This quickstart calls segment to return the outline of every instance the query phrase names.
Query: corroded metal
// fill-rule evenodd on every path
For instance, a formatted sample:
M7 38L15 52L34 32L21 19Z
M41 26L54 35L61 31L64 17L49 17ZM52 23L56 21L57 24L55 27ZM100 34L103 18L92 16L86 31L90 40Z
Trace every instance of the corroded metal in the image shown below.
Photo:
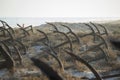
M108 57L109 57L107 52L106 52L99 46L105 45L105 47L108 51L109 49L109 47L107 43L104 38L100 35L95 34L95 36L101 39L103 41L99 43L98 44L93 46L85 51L79 54L81 55L86 53L90 51L92 51L96 49L98 49L102 51L106 60L107 61L108 61Z
M77 42L78 42L80 46L80 41L78 37L68 26L61 24L61 25L69 30L68 34L71 33L74 37L75 35L76 41ZM52 23L46 23L54 27L55 31L52 32L60 32L62 31L59 31L57 27L55 27L57 26ZM67 36L66 34L62 32L63 35L65 35L68 40L69 36L68 39ZM63 45L67 43L69 42L64 42L64 44ZM71 49L72 51L72 47L71 45ZM70 40L69 41L70 43ZM71 42L72 42L72 41L71 40ZM61 45L60 44L60 46L61 46Z
M46 33L42 31L37 29L37 31L41 33L46 37L43 38L47 40L47 43L43 43L49 48L49 50L45 50L45 52L49 55L51 55L54 59L55 57L55 59L58 63L61 69L64 70L64 68L62 62L58 57L57 54L53 49L50 44L49 38L48 37ZM52 52L54 53L51 53Z
M15 40L13 41L20 45L22 46L17 48L23 48L21 49L25 52L22 54L26 54L27 53L27 49L25 45L20 41L18 40Z
M108 36L108 32L105 26L104 26L100 24L97 24L104 29L106 35ZM103 32L103 34L104 34L104 33Z
M13 28L4 21L0 20L0 21L3 25L4 28L6 28L5 26L9 27L7 28L9 29L10 29L12 34L15 34L15 32Z
M47 54L52 56L54 59L55 57L55 59L58 63L59 65L61 70L64 71L64 67L62 62L58 56L57 56L55 51L50 47L51 48L49 48L51 52L47 51L46 52ZM52 54L52 52L53 52L53 53Z
M4 46L6 50L9 54L11 57L12 53L7 44L5 43L7 42L1 41L0 42L3 46Z
M15 65L15 63L13 59L9 54L7 51L6 52L1 44L0 47L0 53L4 58L6 61L3 67L4 69L5 67L9 69L13 69ZM2 67L1 65L0 67Z
M30 35L28 31L24 29L21 25L17 24L17 27L18 25L23 32L25 36Z
M19 49L19 46L17 44L19 44L22 45L21 47L24 48L24 47L20 41L15 41L15 40L14 41L11 41L11 40L8 41L8 40L5 40L5 41L0 41L1 44L4 46L5 50L9 53L10 56L13 57L13 59L15 62L17 60L20 62L20 64L22 64L22 56L21 56L20 49ZM17 55L18 57L17 58L14 58L13 56L16 56ZM14 52L12 51L13 48ZM16 53L16 55L14 53ZM16 44L16 43L18 43ZM24 53L26 53L24 52Z
M67 41L55 46L54 48L57 48L64 45L68 43L70 44L70 50L73 51L72 48L72 43L69 37L63 32L59 31L57 27L52 23L46 23L54 27L55 31L52 31L55 33L59 33L63 35L67 38Z
M5 37L6 35L5 30L1 29L4 27L0 27L0 32L2 32L2 34L0 36L1 36Z
M104 45L105 43L105 46L108 50L109 48L109 47L105 39L100 35L98 35L96 34L95 36L101 39L103 43Z
M108 62L108 53L105 52L103 48L99 47L100 51L102 52L104 56L106 61Z
M82 56L82 54L85 54L89 52L90 51L98 50L96 51L100 50L102 53L103 54L97 55L94 59L90 59L88 62L96 61L101 59L105 58L105 59L108 63L108 53L105 53L107 52L103 50L100 46L102 44L98 44L100 45L97 45L89 49L88 50L81 53L80 56ZM96 52L95 56L97 54Z
M48 44L50 42L48 37L46 33L42 31L37 29L37 31L44 35L44 38L43 38L39 40L43 40L46 39Z
M73 51L72 43L69 37L63 32L58 31L54 31L54 33L59 33L64 35L67 39L67 41L62 43L55 46L54 48L57 48L62 46L66 44L66 42L69 42L70 50Z
M85 23L84 24L90 28L92 32L91 32L94 37L94 42L96 39L95 33L96 34L94 30L89 24ZM91 35L91 34L90 33L90 35Z
M13 35L9 32L9 30L2 27L0 27L0 30L8 31L6 32L8 33L10 38L13 40L14 39Z
M9 42L8 42L14 49L16 54L18 55L18 59L20 63L21 65L22 63L22 57L19 50L18 49L13 43ZM14 53L11 54L14 56ZM13 57L13 59L14 59L14 58Z
M68 26L61 24L61 25L69 30L68 35L70 33L75 37L77 42L78 42L79 45L81 45L80 40L78 37Z
M59 31L56 26L57 25L52 24L54 23L48 23L47 21L47 25L48 24L52 26L53 26L56 31Z
M8 27L11 31L12 34L15 34L15 32L13 28L11 27L6 23L6 27L7 25Z
M49 48L46 50L44 50L47 54L52 56L54 59L55 57L55 59L58 63L60 67L61 70L64 71L64 67L62 62L58 56L57 57L57 52L52 48L50 44L43 43Z
M32 31L33 33L33 29L32 25L30 25L24 28L25 29L31 28L30 29L26 31Z
M99 24L97 25L101 26L104 30L104 33L101 33L98 27L99 26L95 26L98 24L95 24L91 22L89 23L93 25L90 25L86 23L84 23L85 25L89 27L92 32L81 36L76 35L69 26L68 26L61 24L60 25L68 29L70 31L66 33L64 32L59 31L56 25L52 23L46 23L54 27L55 31L54 30L52 34L57 33L63 35L67 41L65 41L57 45L53 46L51 44L47 34L46 33L42 31L37 29L37 31L44 35L44 38L40 39L40 41L46 40L46 43L45 43L48 47L48 48L44 50L42 50L46 53L54 58L55 58L55 59L58 63L60 67L60 69L62 69L63 71L64 67L63 64L59 57L57 55L57 50L58 48L63 46L64 45L69 44L70 52L65 50L65 52L74 58L75 58L75 60L79 61L88 67L94 74L97 80L102 80L102 78L107 78L111 77L111 76L103 76L101 79L101 77L97 72L88 62L89 62L101 59L101 58L105 58L107 62L108 58L108 54L104 51L103 47L104 48L108 50L110 49L107 42L103 37L102 35L104 34L108 35L107 29L103 25ZM0 20L0 21L3 25L3 27L0 27L0 31L4 33L3 34L7 35L7 40L5 37L5 40L1 41L0 42L0 50L1 56L2 54L5 60L6 60L5 67L11 68L14 67L16 59L12 56L16 56L18 62L19 61L22 65L22 57L20 52L28 53L27 52L27 50L25 45L20 41L18 40L22 37L18 36L18 38L15 38L12 33L14 33L14 32L13 28L9 26L6 22ZM90 51L96 50L100 50L103 53L102 56L96 56L95 59L91 59L91 61L86 62L85 60L79 57L79 55L75 55L73 52L73 48L72 43L76 42L80 44L80 39L78 39L86 36L89 36L87 35L92 35L94 37L94 41L95 41L97 37L98 38L100 39L98 43L100 44L95 45L84 52L80 53L83 54L84 54ZM32 31L33 33L33 29L32 26L24 27L23 27L18 24L17 24L23 32L25 36L30 35L29 31ZM73 35L72 38L74 35L75 39L71 40L69 35L68 37L67 33L68 34ZM111 75L113 76L112 77L117 76L119 76L119 74L115 74L117 75ZM97 33L94 29L95 29L96 27ZM28 30L26 29L31 28ZM13 52L11 51L14 50ZM94 26L95 28L93 28ZM20 49L21 48L23 49ZM14 54L15 53L17 54Z
M101 76L100 76L94 68L87 62L78 56L73 53L66 50L64 51L72 57L76 59L75 60L79 61L85 65L92 71L95 76L97 80L102 80Z
M99 35L100 34L101 34L99 29L98 28L94 23L90 22L90 24L92 24L96 29Z

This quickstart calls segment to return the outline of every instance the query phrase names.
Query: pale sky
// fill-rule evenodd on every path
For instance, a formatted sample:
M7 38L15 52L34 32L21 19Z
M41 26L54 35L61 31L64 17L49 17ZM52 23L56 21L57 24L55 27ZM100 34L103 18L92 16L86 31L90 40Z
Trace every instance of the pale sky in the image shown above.
M120 17L120 0L0 0L0 17Z

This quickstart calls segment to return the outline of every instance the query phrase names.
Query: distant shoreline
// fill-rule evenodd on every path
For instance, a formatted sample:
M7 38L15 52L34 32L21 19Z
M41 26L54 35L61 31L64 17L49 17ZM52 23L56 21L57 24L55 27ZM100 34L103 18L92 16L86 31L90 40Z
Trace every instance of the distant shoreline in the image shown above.
M48 17L43 17L39 18L41 17L36 18L32 17L0 17L0 20L6 21L10 26L16 27L17 25L16 26L17 23L23 25L21 24L25 24L25 26L31 25L36 26L38 26L42 24L45 24L45 22L64 22L73 23L88 22L90 21L95 22L101 23L113 21L118 20L120 20L120 18L118 17L113 18L111 17L112 18L106 17L107 18L102 18L96 17L98 18L84 17L86 18L82 17L75 17L77 18L73 17L74 18L66 17L56 17L54 18L50 17L46 18ZM1 22L0 24L1 26Z

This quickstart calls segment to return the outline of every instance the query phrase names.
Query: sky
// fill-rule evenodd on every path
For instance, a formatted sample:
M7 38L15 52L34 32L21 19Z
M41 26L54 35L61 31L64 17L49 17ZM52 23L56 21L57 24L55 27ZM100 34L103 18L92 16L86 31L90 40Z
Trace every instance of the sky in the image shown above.
M0 0L0 17L107 17L105 18L109 17L113 17L116 18L120 17L120 0Z

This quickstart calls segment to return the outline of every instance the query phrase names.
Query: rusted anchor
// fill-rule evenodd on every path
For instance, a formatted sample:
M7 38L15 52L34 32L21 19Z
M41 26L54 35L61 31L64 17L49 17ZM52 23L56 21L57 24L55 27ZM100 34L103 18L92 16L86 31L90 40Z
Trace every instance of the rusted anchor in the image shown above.
M0 68L5 68L5 67L11 70L12 69L14 68L15 64L14 60L13 59L9 54L7 51L6 52L2 45L0 45L0 53L6 61L1 65L3 66L0 66Z
M66 50L64 51L72 57L76 59L75 60L79 61L85 65L92 71L95 76L97 80L102 80L101 76L97 73L97 72L92 66L87 63L89 62L87 62L78 56L73 53Z
M61 24L61 25L69 30L70 31L66 33L69 34L69 33L73 35L76 39L76 41L77 41L79 45L81 45L80 40L78 37L68 26Z

